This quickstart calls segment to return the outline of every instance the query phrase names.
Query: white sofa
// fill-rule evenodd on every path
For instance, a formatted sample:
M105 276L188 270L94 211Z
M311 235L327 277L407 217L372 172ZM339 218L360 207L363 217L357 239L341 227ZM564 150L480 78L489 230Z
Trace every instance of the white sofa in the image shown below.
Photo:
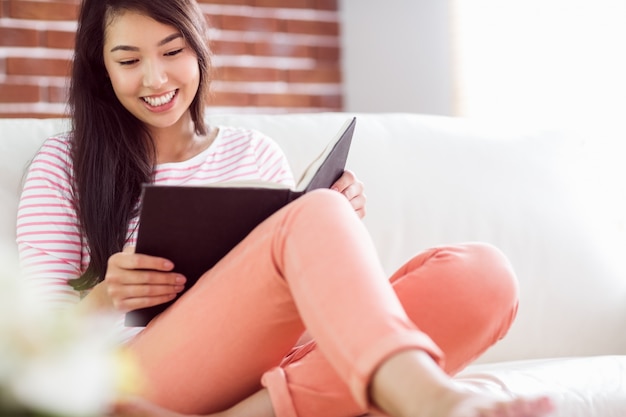
M457 378L471 382L476 387L508 395L515 393L531 395L546 393L554 397L558 417L626 417L626 169L624 165L626 142L625 130L599 129L588 130L533 128L528 126L409 114L357 114L357 125L348 166L365 182L369 208L365 221L374 238L385 268L390 272L413 252L438 244L472 240L489 241L502 249L510 258L520 280L521 300L519 315L508 336ZM45 137L67 129L67 120L36 120L0 119L0 248L7 263L14 261L14 221L21 179L27 163ZM318 114L208 116L211 123L255 127L276 139L286 152L297 174L350 115L339 113Z

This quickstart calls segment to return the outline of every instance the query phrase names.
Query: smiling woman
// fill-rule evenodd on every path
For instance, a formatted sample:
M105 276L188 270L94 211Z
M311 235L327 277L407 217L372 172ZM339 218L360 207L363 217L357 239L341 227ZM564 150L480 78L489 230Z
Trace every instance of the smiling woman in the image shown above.
M124 7L103 1L85 0L80 12L69 99L73 123L72 152L78 192L82 197L79 201L80 220L92 245L90 266L74 284L79 288L89 288L106 267L110 248L120 247L126 239L126 226L135 213L135 205L143 183L150 182L153 163L187 158L208 146L216 134L215 130L208 130L204 120L205 99L210 81L210 52L207 45L208 30L204 16L194 1L177 9L165 1L150 5L141 1L128 2ZM117 227L105 231L99 226L105 218ZM118 166L113 175L101 176L112 166ZM167 104L158 105L168 95L173 97ZM165 24L174 19L180 23L176 26ZM98 187L105 192L94 192ZM157 105L153 107L145 98ZM94 118L94 113L102 116ZM166 139L174 137L181 140Z
M104 61L107 73L116 96L125 108L145 124L150 131L158 149L164 135L158 133L167 128L180 129L182 124L192 127L192 121L187 112L196 96L200 82L200 72L198 58L193 48L188 45L181 33L175 31L171 26L160 23L145 15L130 11L110 13L106 24L104 48ZM157 149L158 156L164 153Z
M210 69L206 22L195 0L84 0L81 8L70 92L71 132L46 139L29 168L18 208L17 239L25 276L45 305L61 306L83 314L108 313L120 318L114 331L134 355L147 385L138 393L152 408L148 415L174 416L178 413L268 417L362 415L375 408L395 417L428 414L435 417L496 416L513 417L542 417L552 409L548 398L502 400L488 396L479 396L457 385L448 375L457 372L506 334L517 309L517 286L510 264L500 251L487 244L472 243L432 249L414 256L391 277L386 276L363 221L366 200L363 185L352 172L345 170L329 189L312 190L264 220L178 299L144 328L123 328L124 315L133 310L163 304L176 298L188 281L169 259L134 252L142 185L158 183L176 186L204 185L227 180L260 180L293 186L293 176L286 157L274 141L258 131L230 126L208 126L203 116ZM125 408L122 415L147 413ZM222 237L208 233L206 241ZM436 336L437 343L417 322Z

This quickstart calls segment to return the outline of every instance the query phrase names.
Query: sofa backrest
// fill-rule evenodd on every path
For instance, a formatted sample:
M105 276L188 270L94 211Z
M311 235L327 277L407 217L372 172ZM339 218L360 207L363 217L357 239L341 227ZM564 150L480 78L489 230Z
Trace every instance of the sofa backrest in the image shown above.
M13 253L15 237L15 219L22 181L30 161L46 137L69 130L69 122L65 119L0 119L0 250L2 254Z
M457 118L408 114L357 114L357 124L348 165L366 185L368 213L364 221L374 239L384 268L390 273L415 252L435 245L474 240L489 242L502 249L511 261L520 281L521 304L518 317L508 336L484 357L482 361L613 353L626 354L626 172L623 131L575 132L465 120ZM68 129L66 120L20 120L0 119L0 249L4 255L14 250L16 208L21 180L28 162L45 137ZM274 138L285 152L296 175L315 157L351 114L337 113L208 116L209 123L256 128Z

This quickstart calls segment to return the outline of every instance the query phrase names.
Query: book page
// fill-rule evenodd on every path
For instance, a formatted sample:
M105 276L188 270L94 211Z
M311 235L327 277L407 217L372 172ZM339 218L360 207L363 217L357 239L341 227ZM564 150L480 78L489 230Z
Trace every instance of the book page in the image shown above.
M326 160L336 144L343 136L352 123L353 119L348 119L341 127L338 132L322 151L306 168L293 189L295 191L303 191L315 176L321 166ZM268 181L258 180L234 180L232 181L226 181L215 183L207 184L206 187L241 188L259 188L282 189L287 189L291 188L283 184Z
M232 181L227 181L208 184L204 185L207 187L237 188L258 188L281 189L287 189L291 188L284 184L269 181L257 180L234 180Z
M300 178L296 183L295 189L298 191L303 191L317 173L319 168L324 162L332 151L335 145L343 136L354 120L351 118L346 121L341 127L335 136L327 145L323 150L309 165L304 171Z

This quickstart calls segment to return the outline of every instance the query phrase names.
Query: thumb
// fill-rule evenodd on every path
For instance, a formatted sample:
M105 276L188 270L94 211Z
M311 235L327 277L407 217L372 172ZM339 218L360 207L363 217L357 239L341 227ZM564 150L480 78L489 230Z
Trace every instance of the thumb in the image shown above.
M135 246L129 245L123 248L123 253L135 253Z

